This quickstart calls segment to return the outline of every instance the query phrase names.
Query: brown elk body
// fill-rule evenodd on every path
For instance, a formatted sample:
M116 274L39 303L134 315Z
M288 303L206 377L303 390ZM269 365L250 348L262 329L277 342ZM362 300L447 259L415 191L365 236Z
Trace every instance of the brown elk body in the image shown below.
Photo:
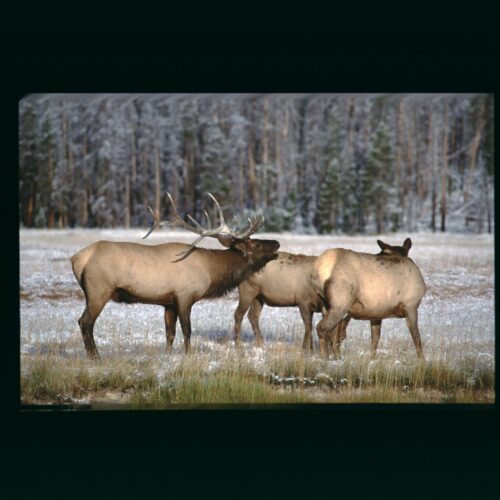
M417 266L407 255L412 241L408 238L402 247L394 247L378 242L382 249L381 254L375 255L343 249L335 249L327 250L320 255L313 265L312 283L314 288L327 304L327 310L317 327L321 352L326 355L328 345L332 346L335 357L339 356L339 346L342 334L342 328L336 328L342 321L343 329L351 318L372 321L372 353L375 352L380 334L381 321L386 318L405 318L419 358L423 358L423 354L418 326L418 308L426 290L423 278Z
M151 246L125 242L98 241L85 248L72 257L73 272L85 295L86 307L78 322L80 326L86 351L90 357L99 357L93 335L94 324L105 305L110 299L119 302L163 305L167 340L167 353L171 350L175 335L176 319L180 320L186 353L190 348L191 327L190 316L192 305L201 299L218 297L237 286L251 274L257 271L278 255L279 242L272 240L252 240L248 237L262 221L251 221L245 230L232 234L212 230L203 232L197 223L199 237L214 236L228 249L224 250L195 248L191 244L169 243ZM182 223L176 214L176 224L189 228L187 223ZM161 224L155 220L152 230Z
M312 349L312 318L314 312L321 312L323 303L321 298L312 287L310 279L313 263L317 257L283 252L278 252L278 258L270 262L261 270L250 277L239 285L239 303L235 312L235 342L239 343L242 319L249 308L248 317L254 332L257 346L262 345L262 337L259 325L259 318L264 304L275 307L291 307L295 306L299 308L305 327L303 349Z

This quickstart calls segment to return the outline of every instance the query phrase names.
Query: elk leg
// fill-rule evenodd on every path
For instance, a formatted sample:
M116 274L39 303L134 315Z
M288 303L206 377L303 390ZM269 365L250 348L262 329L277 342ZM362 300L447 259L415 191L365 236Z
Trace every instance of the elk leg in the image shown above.
M312 327L312 320L313 314L311 310L308 306L299 305L299 309L304 323L305 329L303 344L302 349L311 351L313 350Z
M423 361L425 359L423 353L419 331L418 326L418 316L416 308L404 308L405 316L408 328L412 337L417 352L417 356Z
M351 316L347 315L339 324L337 328L339 328L338 342L339 346L342 341L345 340L346 336L346 332L347 326L351 320Z
M326 345L328 354L333 351L334 352L339 352L341 343L346 337L346 329L349 322L352 317L348 315L343 319L342 319L334 329L332 333L327 337L326 341ZM335 346L333 345L333 341L335 341Z
M174 309L166 307L164 315L166 331L166 342L167 340L166 352L169 353L172 351L172 346L175 338L176 332L177 311Z
M94 341L93 330L94 324L111 295L103 293L96 297L94 293L91 297L87 297L87 291L84 289L87 300L86 308L78 321L81 330L86 352L89 358L96 359L100 357Z
M317 331L320 342L320 352L323 357L328 357L328 348L331 344L335 360L340 356L340 346L341 336L343 328L336 328L339 323L343 320L352 305L354 298L353 287L347 282L341 278L337 278L332 275L325 284L324 295L326 304L328 308L322 319L317 326Z
M93 336L93 328L95 321L90 312L88 306L87 306L78 321L81 331L86 352L88 357L94 359L99 359L99 355L97 350Z
M236 345L238 346L240 341L240 334L242 321L244 316L248 310L255 296L250 297L247 293L243 293L240 288L240 294L239 303L235 311L234 316L235 321L234 334L234 340ZM255 335L255 329L254 333Z
M255 298L252 303L248 315L248 317L255 335L256 345L258 347L262 347L263 341L259 325L259 319L263 306L263 302L261 299Z
M340 351L339 347L340 343L339 330L337 326L342 320L346 313L346 311L336 306L332 306L327 312L327 313L317 325L317 332L319 339L320 354L324 357L328 357L328 348L330 344L332 346L335 359L339 359Z
M182 331L184 336L184 340L185 350L186 354L190 352L191 323L190 316L192 304L187 304L189 305L180 306L178 311Z
M370 321L371 327L371 358L375 357L376 352L381 332L381 326L382 320L372 320Z

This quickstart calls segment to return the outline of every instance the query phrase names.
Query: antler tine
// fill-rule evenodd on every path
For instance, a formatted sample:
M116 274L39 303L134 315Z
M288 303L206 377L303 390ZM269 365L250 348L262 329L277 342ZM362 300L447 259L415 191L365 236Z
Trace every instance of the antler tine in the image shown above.
M154 230L164 224L162 222L158 222L157 216L156 215L152 209L151 206L148 205L147 207L151 213L153 217L153 223L151 227L147 233L142 239L144 239L148 237Z
M173 221L165 221L164 224L171 225L179 226L197 234L202 234L203 228L188 214L189 219L195 223L195 227L188 223L181 217L177 211L175 204L169 192L167 192L168 197L171 203L173 211Z
M190 231L200 235L204 231L202 227L193 219L189 216L191 220L195 223L195 227L186 222L178 213L174 202L169 192L166 193L171 203L173 212L173 219L164 221L158 221L158 218L150 206L147 207L153 216L153 223L150 229L143 239L147 238L155 229L164 225L172 225L179 226Z
M173 214L178 216L178 213L174 202L172 197L168 191L167 194L167 195L171 203L174 212L175 213Z
M190 215L188 214L187 216L196 226L199 230L203 231L203 227Z
M260 213L254 217L250 219L248 224L240 230L232 234L233 237L240 239L245 239L253 234L264 224L265 220L264 216Z
M207 220L208 228L211 229L212 227L210 218L207 211L205 210L204 209L204 213L205 215Z
M173 261L171 262L177 262L188 256L196 247L194 246L206 236L202 234L194 241L188 249L177 254L175 255L179 257L180 258Z
M221 207L216 199L211 193L207 193L213 200L215 202L218 213L218 215L220 223L220 227L223 228L227 228Z
M179 262L180 261L187 257L188 255L194 251L196 247L192 245L186 250L177 254L176 254L179 258L176 259L171 261L173 263Z

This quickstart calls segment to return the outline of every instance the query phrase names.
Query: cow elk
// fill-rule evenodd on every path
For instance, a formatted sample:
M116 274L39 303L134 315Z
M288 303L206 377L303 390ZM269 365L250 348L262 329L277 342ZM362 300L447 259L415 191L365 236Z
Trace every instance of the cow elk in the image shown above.
M334 355L338 359L340 342L345 334L345 328L351 318L371 321L372 335L371 352L375 353L380 335L381 321L386 318L405 318L419 358L424 359L418 325L418 317L417 310L426 291L426 287L419 269L408 255L412 240L407 238L402 247L390 246L379 240L377 242L383 251L375 255L338 248L324 251L313 264L312 285L327 305L323 319L317 324L317 331L320 341L320 351L326 356L331 345Z
M219 226L212 228L208 218L208 228L204 228L189 215L192 225L180 217L171 196L167 193L173 207L173 220L159 222L153 211L149 208L154 218L153 225L144 238L157 228L165 224L181 227L197 234L198 238L192 244L170 243L155 245L144 245L126 242L99 241L88 246L72 257L73 272L85 295L86 307L78 322L80 326L87 355L92 358L99 358L93 335L94 324L105 305L110 299L117 302L163 305L166 331L167 352L171 351L176 331L176 322L179 317L184 339L185 352L189 352L191 332L190 314L193 304L202 299L219 297L236 287L250 275L260 269L271 260L277 258L278 242L274 240L249 239L265 223L262 214L250 219L247 225L239 229L228 227L224 219L221 207L215 198L209 193L217 207ZM194 247L204 237L215 237L227 250Z
M303 344L303 349L312 349L312 318L314 312L321 312L323 304L322 299L311 286L310 279L313 263L317 257L283 252L278 252L278 258L270 262L261 270L250 277L239 285L239 303L235 312L235 343L239 344L242 319L249 308L248 317L255 335L256 345L262 346L262 337L259 326L259 318L264 304L276 307L298 307L305 326L305 332Z

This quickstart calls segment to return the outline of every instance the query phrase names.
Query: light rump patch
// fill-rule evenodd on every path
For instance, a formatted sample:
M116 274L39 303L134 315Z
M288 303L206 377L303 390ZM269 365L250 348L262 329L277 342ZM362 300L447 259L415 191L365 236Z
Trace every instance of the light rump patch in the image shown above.
M339 248L334 250L328 250L322 254L325 257L317 260L314 265L314 268L316 272L318 282L323 283L331 276L332 270L336 264Z

